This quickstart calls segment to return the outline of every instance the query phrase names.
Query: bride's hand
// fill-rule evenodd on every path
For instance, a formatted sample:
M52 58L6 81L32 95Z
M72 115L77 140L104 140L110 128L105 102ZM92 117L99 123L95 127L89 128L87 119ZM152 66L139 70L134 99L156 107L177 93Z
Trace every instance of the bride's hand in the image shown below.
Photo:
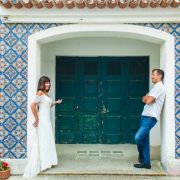
M59 100L55 101L55 104L59 104L62 103L62 99L57 99Z
M39 120L37 118L34 123L33 124L33 125L35 128L39 126L38 125Z

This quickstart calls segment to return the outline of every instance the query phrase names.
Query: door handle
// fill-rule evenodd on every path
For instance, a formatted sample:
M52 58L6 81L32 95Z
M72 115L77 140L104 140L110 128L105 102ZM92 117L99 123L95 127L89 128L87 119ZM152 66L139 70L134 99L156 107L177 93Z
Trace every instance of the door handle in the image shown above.
M106 112L106 108L104 104L103 103L102 109L102 113L105 114Z
M101 113L104 114L108 113L109 112L108 108L107 110L104 104L102 105L102 109Z

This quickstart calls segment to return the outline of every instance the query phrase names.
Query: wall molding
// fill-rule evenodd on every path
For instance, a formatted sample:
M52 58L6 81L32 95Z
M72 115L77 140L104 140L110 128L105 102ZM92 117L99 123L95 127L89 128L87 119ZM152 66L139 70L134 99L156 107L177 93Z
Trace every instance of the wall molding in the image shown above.
M9 10L0 7L0 15L4 23L164 23L169 22L176 23L180 22L180 7L176 8L148 8L144 9L140 8L132 9L129 8L125 9L116 8L112 9L93 9L95 10L87 9L59 9L37 9L33 8L30 10L25 9L19 10L12 8ZM28 13L27 15L27 11L29 11Z

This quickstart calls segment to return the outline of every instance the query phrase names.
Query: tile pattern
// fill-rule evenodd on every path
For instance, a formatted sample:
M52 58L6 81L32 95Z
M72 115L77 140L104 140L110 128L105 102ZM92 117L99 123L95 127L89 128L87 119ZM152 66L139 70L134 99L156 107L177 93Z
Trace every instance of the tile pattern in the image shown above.
M27 107L27 52L27 40L28 36L39 31L53 27L61 25L59 24L3 24L0 20L0 156L4 158L13 158L17 159L26 157L26 136L27 134L26 129ZM180 24L166 23L153 24L136 24L144 26L150 27L164 31L171 34L175 37L175 56L176 60L175 69L176 73L175 84L175 98L176 114L175 112L176 129L175 133L176 137L176 148L175 155L177 159L180 159Z

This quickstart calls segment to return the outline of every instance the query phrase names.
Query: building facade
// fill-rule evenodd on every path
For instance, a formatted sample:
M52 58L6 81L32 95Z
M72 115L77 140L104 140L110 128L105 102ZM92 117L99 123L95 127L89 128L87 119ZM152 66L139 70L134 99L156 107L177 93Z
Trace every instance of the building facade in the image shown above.
M0 154L2 158L9 160L12 165L14 174L19 171L14 167L20 166L19 172L21 173L27 157L28 147L28 122L32 117L29 107L35 95L38 78L42 75L50 76L52 83L52 88L50 93L53 99L63 98L63 105L59 108L52 111L53 126L57 145L63 143L69 144L80 143L106 144L134 143L134 134L138 127L138 118L142 110L143 105L139 99L151 88L151 69L156 68L162 68L165 72L164 82L167 94L161 120L151 133L151 145L160 147L161 161L164 168L169 174L178 175L180 166L180 103L179 99L180 95L180 12L179 0L167 1L84 1L77 1L69 0L67 1L1 1L0 42L0 112L0 126L1 130L0 143Z

